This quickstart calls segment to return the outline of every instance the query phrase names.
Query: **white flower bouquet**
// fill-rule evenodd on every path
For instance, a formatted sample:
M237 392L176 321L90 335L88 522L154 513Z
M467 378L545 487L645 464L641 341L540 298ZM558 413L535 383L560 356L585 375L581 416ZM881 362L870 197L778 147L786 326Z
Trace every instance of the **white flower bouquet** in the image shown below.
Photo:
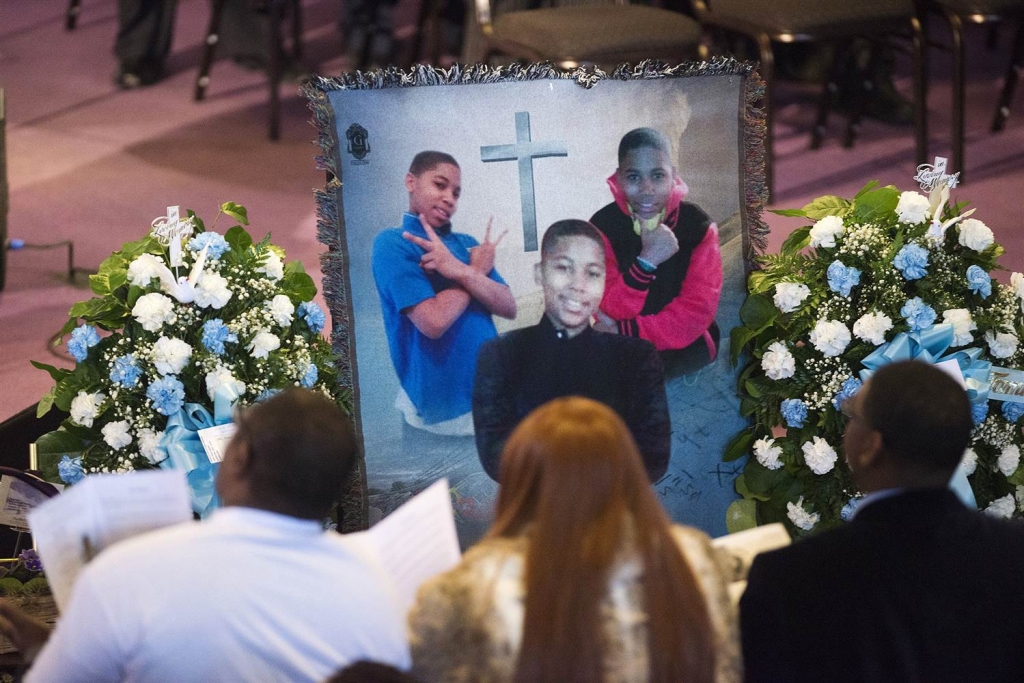
M1019 340L1024 332L1024 275L1014 273L1010 286L997 284L990 275L1004 249L994 242L992 231L961 204L950 204L948 187L940 186L928 196L871 183L851 200L825 195L799 210L777 212L806 219L809 224L792 232L778 253L759 257L762 268L749 276L749 296L741 310L742 325L731 332L733 361L746 353L752 358L740 376L741 412L753 422L729 444L723 459L730 461L750 455L735 485L742 497L729 509L728 522L731 531L781 520L797 535L841 524L860 496L850 479L842 453L843 401L854 394L873 368L890 360L915 357L932 362L955 358L968 381L976 427L962 466L979 507L999 516L1020 516L1024 487L1024 469L1020 465L1022 403L989 399L986 382L991 364L1019 369L1024 357Z
M330 345L321 336L326 314L312 301L317 289L299 262L283 263L284 251L264 239L256 244L242 225L249 225L245 208L229 202L219 212L239 222L223 234L207 229L191 211L169 231L165 219L154 221L154 233L126 245L105 260L89 282L95 297L74 305L57 343L70 333L67 348L77 365L70 371L32 362L49 373L57 384L38 402L38 416L55 407L70 414L58 430L39 438L36 452L49 457L43 476L71 484L91 473L123 472L157 466L201 469L203 460L195 433L200 428L230 419L230 406L250 404L292 384L319 391L347 409L350 395L339 386ZM212 495L212 469L207 462L202 478ZM202 507L193 490L193 507Z

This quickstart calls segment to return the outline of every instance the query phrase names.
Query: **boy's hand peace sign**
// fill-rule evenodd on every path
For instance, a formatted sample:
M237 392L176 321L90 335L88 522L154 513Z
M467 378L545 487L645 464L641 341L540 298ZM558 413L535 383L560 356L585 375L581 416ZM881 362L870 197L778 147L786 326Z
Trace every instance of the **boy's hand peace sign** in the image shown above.
M497 246L508 232L508 228L504 231L491 243L491 230L493 222L493 216L491 216L488 221L483 242L470 250L470 265L479 272L485 275L489 274L494 266L495 255Z
M453 255L427 221L424 215L420 214L420 222L427 236L427 240L407 232L402 232L402 237L422 248L424 252L420 260L420 265L425 271L436 272L445 277L454 280L460 279L469 267Z

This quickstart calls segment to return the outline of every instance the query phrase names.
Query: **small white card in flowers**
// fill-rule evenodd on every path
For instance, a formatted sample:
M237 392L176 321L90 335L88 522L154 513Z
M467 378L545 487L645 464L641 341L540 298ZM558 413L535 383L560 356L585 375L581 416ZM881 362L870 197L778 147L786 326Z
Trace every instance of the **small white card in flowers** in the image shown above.
M229 442L236 432L236 426L233 422L202 429L197 432L208 458L211 463L217 463L223 460Z

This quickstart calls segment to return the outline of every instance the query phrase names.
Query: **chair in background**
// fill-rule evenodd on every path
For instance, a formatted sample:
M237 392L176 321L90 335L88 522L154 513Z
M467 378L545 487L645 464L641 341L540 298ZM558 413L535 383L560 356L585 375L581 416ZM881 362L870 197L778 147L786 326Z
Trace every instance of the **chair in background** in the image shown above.
M692 19L680 13L653 7L631 4L618 0L612 4L583 4L575 3L555 7L518 9L493 16L489 0L475 0L476 19L484 42L481 61L486 62L499 55L527 61L552 61L561 67L571 68L583 64L613 66L619 62L636 62L652 58L670 62L696 58L701 55L699 25Z
M1011 60L1005 75L1003 88L999 99L991 128L992 133L1002 131L1009 113L1020 69L1024 68L1024 0L918 0L922 18L930 11L943 17L951 31L951 50L953 59L952 92L952 148L950 168L961 173L960 180L964 181L966 168L965 149L965 54L964 31L967 24L994 24L1016 21L1017 25L1013 43Z
M68 8L65 17L65 29L70 32L76 28L78 18L81 11L81 0L70 0Z
M772 148L773 142L772 124L774 84L773 43L813 42L828 43L835 47L832 67L822 89L816 123L812 131L811 148L819 146L828 114L832 92L835 88L841 54L857 38L875 39L879 37L906 36L910 38L914 64L914 94L916 155L919 163L925 163L927 125L925 101L925 36L911 0L859 0L855 2L822 2L818 0L765 0L754 7L746 0L692 0L697 19L705 26L750 38L757 45L760 61L760 73L766 84L765 109L768 120L766 146L766 180L770 190L773 184ZM852 144L860 112L856 107L849 115L844 145ZM863 101L862 97L853 97L854 101Z
M291 17L291 56L297 61L301 59L302 47L302 29L301 0L255 0L258 11L268 14L270 23L268 54L269 58L268 68L269 104L270 113L269 126L269 138L277 141L280 137L280 107L279 86L282 79L282 69L284 54L284 42L283 27L287 17ZM194 93L195 102L203 100L210 81L210 73L219 39L221 23L226 0L213 0L210 21Z

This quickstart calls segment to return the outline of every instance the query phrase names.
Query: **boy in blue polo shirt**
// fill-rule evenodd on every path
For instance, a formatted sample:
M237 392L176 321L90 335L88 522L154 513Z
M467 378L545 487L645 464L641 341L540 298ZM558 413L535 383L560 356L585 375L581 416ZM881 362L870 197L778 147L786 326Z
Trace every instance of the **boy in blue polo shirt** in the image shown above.
M404 180L410 201L400 227L385 229L374 240L372 270L380 299L391 358L403 390L395 404L404 414L407 424L443 435L472 435L471 400L476 355L481 344L497 335L491 314L514 319L517 305L509 288L494 268L495 250L504 233L491 243L489 222L482 245L469 235L452 231L451 222L461 194L461 170L455 158L443 152L425 151L416 155Z

